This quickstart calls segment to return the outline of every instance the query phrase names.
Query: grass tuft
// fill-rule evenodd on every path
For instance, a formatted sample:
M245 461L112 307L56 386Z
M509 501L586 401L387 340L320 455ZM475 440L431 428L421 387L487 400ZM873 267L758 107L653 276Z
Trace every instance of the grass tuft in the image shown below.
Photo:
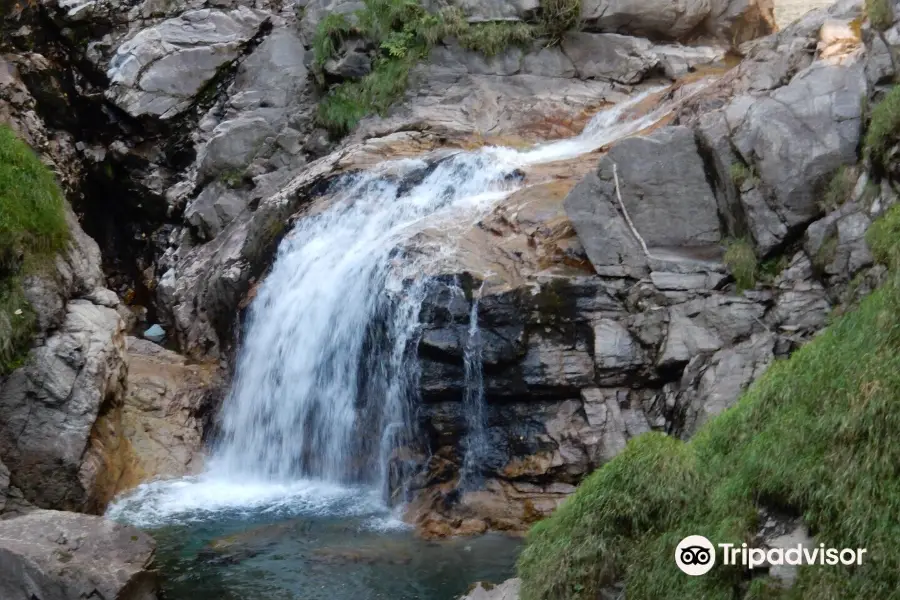
M496 21L470 25L467 29L458 35L459 42L464 48L479 52L489 57L495 56L512 46L529 44L536 36L536 30L534 26L518 21Z
M64 199L52 173L40 160L34 152L5 125L0 125L0 376L19 365L34 333L35 320L34 315L22 292L21 279L23 272L38 265L45 259L64 247L69 235L64 213Z
M900 434L900 284L895 263L886 283L786 360L775 361L732 408L707 422L688 444L655 432L632 439L624 452L592 474L552 517L532 527L518 564L523 600L595 600L606 585L622 581L629 600L701 598L705 600L762 599L859 599L900 597L900 549L900 520L893 518L900 503L900 446L896 442ZM715 543L752 543L759 524L758 510L762 506L779 507L800 513L818 542L833 547L867 548L866 561L856 567L801 566L795 587L783 591L761 570L751 581L742 569L718 564L705 577L687 577L676 568L672 555L679 540L689 534L704 535ZM891 233L892 248L881 255L897 256L900 209L891 210L885 230L873 234L880 244Z
M727 244L724 260L730 271L734 277L739 291L751 289L756 285L758 270L758 262L752 242L745 238L730 240Z
M836 210L846 202L852 195L858 179L858 174L856 168L845 166L841 166L834 173L819 203L819 208L825 213L829 213Z
M900 256L898 252L900 237L900 206L893 206L879 219L874 222L866 233L866 240L874 258L878 262L893 268L900 263Z
M735 186L739 189L748 181L752 182L756 181L757 177L753 169L741 162L736 162L731 165L730 170L730 175Z
M345 135L364 117L374 113L383 114L405 92L410 71L415 61L410 56L400 60L379 60L370 74L356 82L347 82L333 88L319 104L317 114L317 121L324 126L334 135Z
M888 151L900 138L900 86L894 86L887 94L871 111L871 119L866 133L864 145L866 156L875 164L883 168L887 168Z

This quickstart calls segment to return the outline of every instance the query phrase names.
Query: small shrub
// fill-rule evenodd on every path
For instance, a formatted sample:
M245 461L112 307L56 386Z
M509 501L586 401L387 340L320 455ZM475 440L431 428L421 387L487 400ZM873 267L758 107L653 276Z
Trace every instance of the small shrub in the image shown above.
M790 264L790 258L783 254L777 257L768 259L760 264L758 271L758 279L767 284L771 285L774 281Z
M36 317L32 308L25 298L22 289L21 278L17 277L0 278L0 375L4 375L19 367L23 362L35 331L36 325Z
M858 177L856 169L845 166L841 166L836 170L829 183L819 203L820 210L826 213L832 212L841 206L852 196Z
M551 38L551 42L559 41L566 32L578 28L581 20L581 0L541 0L540 4L541 10L541 32Z
M758 267L757 258L752 244L749 240L743 238L729 241L723 258L733 276L739 291L753 288L756 284L757 279Z
M900 137L900 86L894 86L887 94L872 110L871 120L866 133L864 146L866 155L875 164L882 167L886 167L887 154L891 146L897 142Z
M894 20L893 8L890 0L866 0L865 5L866 13L873 28L878 31L884 31L890 28Z
M480 52L489 57L495 56L511 46L529 44L536 36L536 29L532 26L522 22L512 21L496 21L486 23L474 24L458 36L460 44L467 49Z

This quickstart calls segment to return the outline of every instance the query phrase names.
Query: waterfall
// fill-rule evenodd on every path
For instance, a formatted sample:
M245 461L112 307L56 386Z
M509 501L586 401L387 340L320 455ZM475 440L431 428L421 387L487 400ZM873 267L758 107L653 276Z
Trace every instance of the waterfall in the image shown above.
M389 487L391 457L417 436L412 412L417 392L416 348L419 334L419 315L432 268L452 253L453 230L469 228L522 183L517 171L530 165L574 158L641 130L671 111L671 105L641 118L626 120L622 115L656 89L596 115L581 136L520 151L501 147L488 147L432 160L405 159L386 162L366 172L344 175L332 187L327 203L298 221L280 245L271 273L264 279L249 310L232 386L220 412L222 434L208 461L206 471L198 479L148 484L110 509L112 514L153 510L158 519L172 513L276 503L289 494L327 499L332 486L365 485L383 499ZM472 302L466 361L468 433L463 471L468 484L478 472L477 460L486 440L478 301ZM448 232L446 246L424 245L416 237L430 228Z
M484 283L472 299L464 358L465 390L463 402L463 411L465 415L467 429L464 441L464 454L460 477L459 487L463 489L476 488L480 481L479 464L487 446L487 429L484 389L482 340L478 322L478 309L480 296Z

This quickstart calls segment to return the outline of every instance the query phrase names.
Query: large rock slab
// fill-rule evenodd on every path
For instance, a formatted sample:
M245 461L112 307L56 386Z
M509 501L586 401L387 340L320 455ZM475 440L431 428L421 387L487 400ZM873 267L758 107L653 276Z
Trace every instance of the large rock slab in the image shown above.
M110 62L107 74L111 84L106 93L107 97L132 116L148 115L163 118L171 118L190 106L198 92L215 77L220 67L240 56L241 48L257 35L266 19L266 14L243 6L231 11L208 9L192 10L143 30L119 46Z
M633 0L582 0L582 17L585 27L592 31L617 32L649 37L663 37L681 39L696 29L710 16L711 0L645 0L637 2Z
M721 237L717 203L706 177L705 170L692 130L686 127L665 127L645 137L629 138L616 143L601 161L596 175L589 175L565 199L566 211L597 273L609 276L642 276L650 260L655 258L654 249L683 251L689 249L713 256ZM648 248L646 252L641 244L641 238Z
M562 49L572 61L579 77L583 79L598 79L627 84L640 82L658 65L659 59L649 51L653 45L645 39L615 34L595 34L584 32L570 32L563 38Z
M124 323L115 309L94 304L86 299L69 301L64 322L43 344L32 351L28 364L12 373L0 389L0 455L12 474L11 479L30 502L43 507L76 510L98 510L93 497L97 477L103 466L85 457L91 442L95 422L100 414L120 402L126 374Z
M0 521L0 596L5 600L80 600L91 598L110 600L156 600L158 588L156 576L150 569L156 545L150 536L136 529L109 521L100 517L57 511L37 510L16 518Z
M839 167L856 163L861 127L862 107L860 99L866 94L866 81L861 64L847 66L816 63L795 76L789 84L774 91L767 97L753 99L739 98L733 101L729 121L733 123L732 138L735 146L746 161L753 166L760 179L771 191L775 211L789 229L812 220L820 211L817 202L819 194ZM747 111L735 116L745 106Z

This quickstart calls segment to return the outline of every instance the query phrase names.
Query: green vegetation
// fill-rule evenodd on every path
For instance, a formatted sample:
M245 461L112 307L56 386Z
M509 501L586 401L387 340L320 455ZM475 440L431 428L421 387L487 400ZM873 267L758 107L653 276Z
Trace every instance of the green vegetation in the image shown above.
M541 0L541 23L536 25L515 21L503 21L469 24L460 9L446 8L431 14L416 0L363 0L364 8L350 15L331 13L320 22L313 41L314 61L319 81L325 83L323 70L327 61L334 57L342 42L352 36L371 41L378 49L371 73L356 81L347 81L333 87L320 102L316 120L335 136L345 135L363 117L373 114L383 114L406 90L411 69L428 54L435 43L447 38L456 38L463 47L492 57L512 46L529 44L538 37L547 36L551 43L558 41L564 32L577 26L580 18L580 0Z
M746 181L754 182L758 179L753 169L741 162L736 162L731 165L730 169L730 173L732 180L736 187L740 189Z
M898 251L900 247L900 212L897 207L892 207L886 214L876 221L872 225L866 233L866 240L874 258L880 263L889 265L900 264L900 255Z
M829 183L819 204L820 209L826 213L832 212L841 206L851 197L858 178L858 174L856 168L845 166L841 166L834 173Z
M777 277L790 265L790 256L787 254L780 254L780 255L762 262L759 266L757 275L759 280L768 285L772 285Z
M883 168L887 168L888 151L900 138L900 86L894 86L887 94L871 111L871 120L865 138L864 146L866 155L874 164Z
M0 125L0 374L4 374L19 364L31 340L35 323L34 314L22 293L21 278L27 271L38 268L43 260L63 247L68 238L68 230L64 215L64 200L52 173L39 159L25 143L18 139L8 127Z
M886 284L786 360L776 361L733 408L711 420L687 443L652 432L631 440L625 451L590 476L550 519L534 525L518 564L523 600L594 600L605 585L624 580L628 600L677 599L732 600L747 591L749 598L831 600L900 598L900 549L900 520L895 518L900 501L900 446L896 442L900 432L900 288L897 257L900 244L900 207L894 207L868 237L879 260L890 261L891 273ZM688 534L704 535L715 543L752 543L761 505L800 512L820 543L835 547L868 548L867 560L855 567L803 566L793 589L781 590L762 572L750 583L741 569L720 564L704 577L684 576L672 559L677 542Z
M866 13L872 26L876 31L883 32L890 28L894 20L894 15L891 0L865 0L865 7Z
M477 51L489 57L494 56L515 45L526 45L538 36L538 29L531 25L521 22L513 22L501 21L470 25L458 35L459 44L470 50Z
M734 277L739 290L751 289L756 285L758 269L757 259L752 242L745 238L728 240L724 257L725 263Z
M825 268L835 260L839 241L838 235L836 229L828 232L822 242L815 254L811 260L813 267L820 272L825 270Z
M548 36L554 42L560 40L566 31L577 29L580 25L581 15L581 0L541 0L541 24L542 34Z

